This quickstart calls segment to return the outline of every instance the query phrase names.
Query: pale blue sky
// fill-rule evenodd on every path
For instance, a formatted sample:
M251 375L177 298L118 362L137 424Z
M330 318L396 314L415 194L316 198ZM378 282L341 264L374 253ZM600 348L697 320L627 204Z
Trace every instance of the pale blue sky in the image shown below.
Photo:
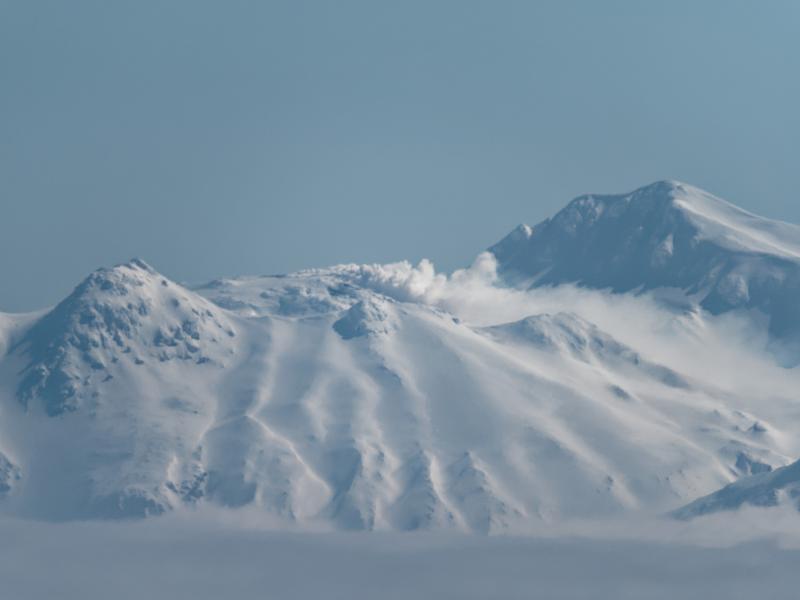
M521 221L536 223L582 192L621 192L664 177L689 181L760 214L800 223L797 189L800 121L800 2L492 1L352 2L62 1L0 1L0 310L32 310L59 301L88 271L138 255L175 280L196 282L226 275L280 272L347 261L368 262L430 257L445 270L462 265Z

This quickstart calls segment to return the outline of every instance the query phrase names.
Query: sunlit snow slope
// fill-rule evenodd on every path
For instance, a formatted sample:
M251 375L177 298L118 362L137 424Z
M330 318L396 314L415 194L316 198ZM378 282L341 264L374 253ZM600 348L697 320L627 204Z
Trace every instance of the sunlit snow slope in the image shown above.
M731 322L708 300L727 277L748 265L747 293L782 268L789 286L799 239L793 227L758 219L692 188L663 183L611 200L579 199L541 228L521 229L495 247L500 279L494 277L495 259L485 254L474 267L447 277L433 273L431 265L348 265L282 276L224 279L193 289L172 282L139 260L93 273L65 300L45 314L0 316L0 507L7 513L47 519L140 517L200 503L253 508L288 523L359 529L453 528L480 532L517 531L538 520L671 510L746 475L788 464L800 454L797 375L760 350L729 349ZM577 282L620 292L676 286L693 296L706 289L701 305L664 306L647 295L611 294L572 289L520 291L522 274L541 283ZM671 257L683 265L663 267L641 248L659 249L671 235ZM687 348L718 349L718 358L701 369ZM645 212L659 202L664 205L650 221L612 215ZM762 321L745 312L740 317L758 330ZM681 257L689 251L704 253L708 262ZM621 242L606 253L612 229ZM770 380L761 393L753 375ZM682 201L678 189L703 201ZM725 360L738 360L728 379ZM586 309L600 302L605 313Z

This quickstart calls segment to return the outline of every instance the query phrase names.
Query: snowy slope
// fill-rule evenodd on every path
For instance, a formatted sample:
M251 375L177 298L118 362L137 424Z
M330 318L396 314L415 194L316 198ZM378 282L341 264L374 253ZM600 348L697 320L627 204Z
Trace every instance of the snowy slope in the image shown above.
M482 255L472 268L444 277L429 264L347 265L280 276L221 279L193 289L174 283L140 260L94 272L55 308L40 315L0 315L0 512L47 519L138 517L205 503L229 507L250 507L288 523L349 529L458 529L481 532L522 531L530 522L641 511L666 512L749 474L784 466L800 455L795 394L800 377L750 346L759 321L746 325L698 308L673 310L645 295L614 295L566 286L525 291L498 283L492 256ZM760 251L793 232L792 227L766 223L727 206L714 214L713 249L731 260L779 260ZM501 278L524 258L517 248L516 263L499 250ZM523 229L512 237L517 245L537 236ZM601 253L585 272L603 274ZM627 218L616 224L621 238L629 234ZM700 216L684 222L698 236ZM655 278L630 287L637 290L657 285ZM665 211L683 215L672 197ZM710 208L696 201L693 211L708 215ZM748 234L737 234L750 218ZM672 248L685 248L678 235Z
M734 510L746 505L763 507L776 506L783 503L791 503L800 511L800 460L787 466L773 470L767 470L741 479L711 494L694 501L673 513L676 518L687 519L728 510Z
M220 378L235 357L238 342L232 321L220 308L165 279L139 260L96 272L79 285L71 295L27 329L14 344L0 367L6 397L14 401L3 403L1 447L6 443L13 447L24 485L17 510L56 518L78 516L111 516L160 511L189 497L200 476L193 456L195 441L217 410L216 396L205 384Z
M800 332L800 227L755 216L701 190L681 182L661 181L622 195L588 195L577 198L555 216L532 228L523 224L489 250L497 257L502 276L514 285L537 286L572 282L585 286L623 292L669 287L679 288L699 302L705 309L717 314L734 309L758 309L768 316L772 335L782 339L795 338Z

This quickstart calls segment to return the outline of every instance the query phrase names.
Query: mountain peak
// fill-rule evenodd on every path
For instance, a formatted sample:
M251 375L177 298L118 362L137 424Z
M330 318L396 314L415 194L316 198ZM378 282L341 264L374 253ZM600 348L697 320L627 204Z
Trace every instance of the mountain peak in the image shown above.
M203 298L163 277L144 261L135 259L109 268L100 268L83 280L71 294L36 323L18 345L30 358L16 394L25 406L35 398L41 398L48 414L55 415L76 409L84 399L81 394L89 378L79 379L77 375L85 364L101 383L114 377L113 372L122 362L138 366L149 360L164 362L179 360L199 363L218 362L230 352L224 342L235 335L232 325L220 309Z
M103 267L92 272L76 286L72 293L53 310L62 312L71 310L82 303L90 302L95 303L108 303L112 297L129 297L130 301L134 300L134 296L140 295L151 284L160 279L162 285L167 286L169 282L145 263L136 259L126 263L122 263L109 268Z
M670 198L679 194L684 194L690 190L699 190L699 189L677 180L666 179L655 181L637 188L630 192L622 194L604 194L599 196L610 198L629 198L640 199L650 197L655 197ZM583 196L597 196L594 194L587 194Z
M636 189L628 193L618 194L585 194L577 197L556 215L553 220L562 219L574 211L593 212L599 214L608 209L613 209L620 211L625 209L636 210L661 210L676 207L676 200L691 204L704 199L712 199L720 203L725 202L714 197L701 189L676 180L660 180Z
M800 309L793 308L791 290L800 287L800 227L756 216L696 187L673 179L655 182L625 194L579 196L551 218L535 226L527 237L516 230L490 249L497 260L500 277L514 286L556 285L566 283L621 292L665 287L682 289L699 300L702 306L715 314L738 308L758 308L769 316L771 332L782 336L791 331L800 331Z
M157 274L157 272L147 263L143 260L137 257L135 257L124 263L117 265L119 267L125 267L142 270L152 274Z
M634 190L633 194L639 193L644 194L667 194L665 195L685 193L691 190L698 190L700 189L681 181L672 179L656 180L651 183L640 187Z

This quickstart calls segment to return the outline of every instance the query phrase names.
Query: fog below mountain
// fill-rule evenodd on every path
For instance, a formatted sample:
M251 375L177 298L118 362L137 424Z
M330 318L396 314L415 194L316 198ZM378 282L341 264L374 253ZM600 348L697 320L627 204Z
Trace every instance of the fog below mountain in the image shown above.
M201 600L229 597L245 600L266 598L301 599L320 597L354 600L425 598L447 599L586 598L609 600L630 599L704 599L712 597L794 599L800 579L796 566L800 557L800 529L795 518L778 509L750 510L707 522L701 519L690 527L657 521L606 523L581 522L543 530L533 537L490 537L440 533L294 533L276 529L257 515L239 513L174 514L138 523L76 522L58 525L0 519L0 594L16 600L36 600L49 597L71 600L137 599L174 597Z

